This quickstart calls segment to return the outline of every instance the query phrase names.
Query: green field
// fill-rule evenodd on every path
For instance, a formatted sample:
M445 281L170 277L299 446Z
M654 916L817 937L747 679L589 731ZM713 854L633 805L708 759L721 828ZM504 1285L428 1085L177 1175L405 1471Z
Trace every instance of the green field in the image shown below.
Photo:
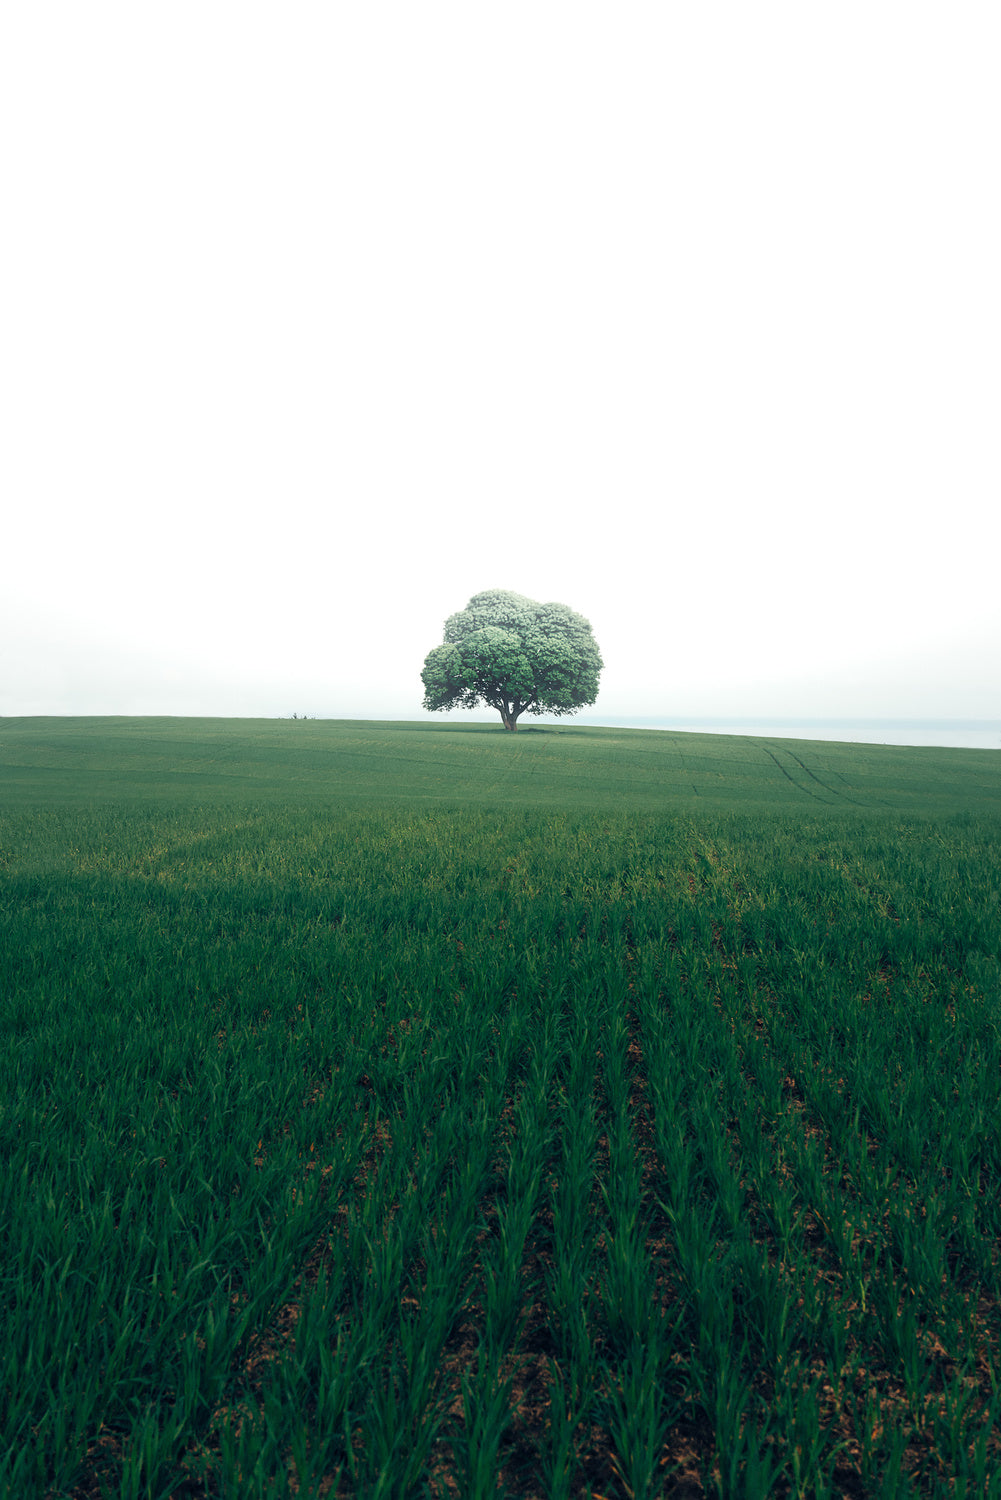
M393 1496L1001 1496L1001 900L1001 754L582 727L262 720L0 719L0 1391L0 1493L14 1497Z
M734 810L935 813L1001 811L1001 756L996 751L861 745L642 730L526 724L513 736L494 723L428 723L301 720L0 718L0 784L6 802L30 799L45 806L140 799L187 808L197 801L237 800L261 805L298 800L463 803L490 806L559 806L571 810L664 811L702 815L709 810Z

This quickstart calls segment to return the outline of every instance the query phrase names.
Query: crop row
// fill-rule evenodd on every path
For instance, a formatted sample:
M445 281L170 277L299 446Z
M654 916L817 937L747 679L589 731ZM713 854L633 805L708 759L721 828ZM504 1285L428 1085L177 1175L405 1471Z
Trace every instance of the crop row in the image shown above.
M0 1290L6 1338L0 1358L0 1487L12 1495L364 1495L602 1495L998 1494L1001 1119L996 824L716 820L374 812L316 817L247 813L77 817L39 833L9 827L0 937L4 995Z

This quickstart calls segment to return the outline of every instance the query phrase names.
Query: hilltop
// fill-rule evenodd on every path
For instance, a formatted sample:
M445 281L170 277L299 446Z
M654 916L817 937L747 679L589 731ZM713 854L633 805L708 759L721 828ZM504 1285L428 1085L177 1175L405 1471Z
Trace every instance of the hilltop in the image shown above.
M566 724L526 726L515 736L490 723L143 717L51 717L0 720L0 787L10 803L118 799L195 800L366 799L483 806L700 811L742 810L925 813L1001 810L1000 757L993 751L871 745Z

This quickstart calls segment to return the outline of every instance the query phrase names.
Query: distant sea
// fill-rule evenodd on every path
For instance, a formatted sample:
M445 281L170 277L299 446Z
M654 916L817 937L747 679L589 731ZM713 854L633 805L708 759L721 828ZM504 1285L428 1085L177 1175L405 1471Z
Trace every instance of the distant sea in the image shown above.
M1001 720L950 719L946 720L873 719L711 718L605 717L596 715L564 721L608 726L762 737L772 737L907 746L929 746L1001 750Z

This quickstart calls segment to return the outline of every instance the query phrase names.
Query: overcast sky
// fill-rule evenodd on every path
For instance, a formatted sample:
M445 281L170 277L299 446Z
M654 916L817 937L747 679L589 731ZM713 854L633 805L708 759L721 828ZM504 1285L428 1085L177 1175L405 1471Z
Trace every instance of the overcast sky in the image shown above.
M1001 716L1001 274L1001 11L994 0L590 3L334 0L317 3L25 3L0 17L0 363L2 367L0 713L136 713L421 718L420 668L448 616L486 587L562 601L590 619L606 663L597 709L613 714Z

